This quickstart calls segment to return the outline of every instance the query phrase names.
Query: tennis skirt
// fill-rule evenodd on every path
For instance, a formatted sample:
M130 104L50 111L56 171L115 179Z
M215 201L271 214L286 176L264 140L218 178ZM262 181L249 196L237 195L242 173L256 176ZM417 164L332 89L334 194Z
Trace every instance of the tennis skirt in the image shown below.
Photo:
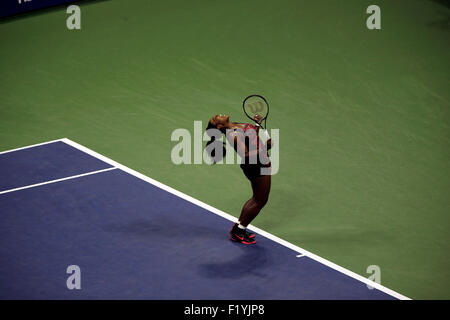
M267 175L268 174L262 174L261 169L264 168L268 168L270 173L271 167L269 163L269 165L255 164L241 164L240 166L244 173L247 178L251 181L259 177Z

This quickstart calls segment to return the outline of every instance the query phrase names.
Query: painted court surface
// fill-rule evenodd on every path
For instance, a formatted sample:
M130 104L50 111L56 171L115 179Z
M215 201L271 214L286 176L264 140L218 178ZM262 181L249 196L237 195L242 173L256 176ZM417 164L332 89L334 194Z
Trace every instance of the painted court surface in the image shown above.
M252 228L257 234L257 245L245 246L231 242L228 238L228 232L235 218L111 160L68 139L50 142L0 153L0 298L17 299L404 299L407 298L380 285L371 283L377 288L368 289L368 280L257 228ZM72 264L81 268L81 290L69 290L65 284L69 275L65 271Z

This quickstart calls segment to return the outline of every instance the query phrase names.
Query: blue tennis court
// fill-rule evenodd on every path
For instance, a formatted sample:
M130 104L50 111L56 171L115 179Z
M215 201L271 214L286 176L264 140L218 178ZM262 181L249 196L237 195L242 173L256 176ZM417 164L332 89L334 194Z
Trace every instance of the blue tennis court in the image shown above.
M0 153L0 299L222 299L400 299L407 298L379 285L372 289L367 286L369 282L348 271L320 261L313 255L256 228L249 228L257 233L257 245L245 246L231 242L228 238L232 217L157 182L67 139L56 141ZM69 290L66 285L67 277L66 268L71 265L78 265L81 271L81 290Z

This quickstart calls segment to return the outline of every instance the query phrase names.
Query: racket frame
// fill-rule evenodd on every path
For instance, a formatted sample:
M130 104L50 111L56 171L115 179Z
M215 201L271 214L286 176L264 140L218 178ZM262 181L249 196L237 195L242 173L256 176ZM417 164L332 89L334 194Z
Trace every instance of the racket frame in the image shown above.
M270 110L269 105L267 101L263 96L257 94L253 94L248 96L243 100L243 110L246 116L253 121L256 122L246 111L245 106L246 101L250 98L255 97L257 97L263 100L265 103L267 107L267 112L263 119L261 120L261 124L259 124L260 128L261 126L262 128L267 140L271 138L270 137L266 128L267 128L267 119ZM264 126L262 126L262 122L264 121Z

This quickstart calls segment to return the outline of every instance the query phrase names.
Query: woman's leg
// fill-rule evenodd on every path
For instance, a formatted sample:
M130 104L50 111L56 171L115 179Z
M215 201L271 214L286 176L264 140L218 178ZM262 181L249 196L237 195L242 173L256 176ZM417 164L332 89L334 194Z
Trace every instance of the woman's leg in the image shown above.
M265 205L267 203L270 191L271 181L271 175L265 175L256 178L251 181L252 188L253 192L253 196L245 203L242 209L241 214L239 218L240 224L246 227L259 213L260 211Z

